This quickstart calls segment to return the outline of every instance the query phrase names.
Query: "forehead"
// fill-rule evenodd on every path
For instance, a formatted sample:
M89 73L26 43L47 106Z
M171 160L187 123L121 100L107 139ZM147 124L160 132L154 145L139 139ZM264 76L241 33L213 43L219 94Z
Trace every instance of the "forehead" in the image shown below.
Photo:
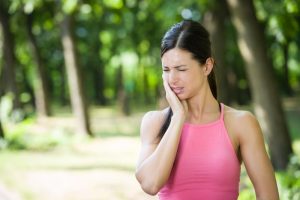
M192 54L189 52L188 51L177 48L175 48L168 51L163 55L161 61L162 59L162 65L165 66L171 67L176 65L180 65L187 64L196 60L192 59Z

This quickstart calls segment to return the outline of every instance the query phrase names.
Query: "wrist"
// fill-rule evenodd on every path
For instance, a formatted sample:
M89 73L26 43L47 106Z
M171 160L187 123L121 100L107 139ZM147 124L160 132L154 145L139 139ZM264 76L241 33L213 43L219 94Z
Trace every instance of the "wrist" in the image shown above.
M183 124L185 120L185 115L180 113L174 113L171 119L173 121L174 120L175 121Z

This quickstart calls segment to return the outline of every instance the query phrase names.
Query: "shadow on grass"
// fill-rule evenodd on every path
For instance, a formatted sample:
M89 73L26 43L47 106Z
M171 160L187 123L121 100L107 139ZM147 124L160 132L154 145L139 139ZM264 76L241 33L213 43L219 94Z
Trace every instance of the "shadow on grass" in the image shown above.
M95 138L108 138L113 137L111 138L116 137L139 137L139 134L136 130L135 132L128 134L128 133L112 132L95 132L94 135Z
M89 165L67 166L52 166L42 167L43 169L54 170L67 170L74 171L91 170L112 170L128 172L134 172L135 168L130 166L122 166L115 164L93 164Z

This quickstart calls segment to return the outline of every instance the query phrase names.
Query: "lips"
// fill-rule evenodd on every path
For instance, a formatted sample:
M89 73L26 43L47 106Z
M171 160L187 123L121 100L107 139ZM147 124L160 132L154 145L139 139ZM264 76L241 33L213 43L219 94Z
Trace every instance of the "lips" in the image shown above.
M175 94L179 94L183 92L183 87L173 87L171 88L172 90Z

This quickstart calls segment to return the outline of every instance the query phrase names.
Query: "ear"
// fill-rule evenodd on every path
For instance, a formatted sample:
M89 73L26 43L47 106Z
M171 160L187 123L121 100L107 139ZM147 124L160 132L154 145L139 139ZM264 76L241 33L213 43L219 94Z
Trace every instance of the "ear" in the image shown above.
M210 57L206 59L206 62L203 68L204 68L204 74L207 76L210 74L213 69L214 63L214 61L212 57Z

